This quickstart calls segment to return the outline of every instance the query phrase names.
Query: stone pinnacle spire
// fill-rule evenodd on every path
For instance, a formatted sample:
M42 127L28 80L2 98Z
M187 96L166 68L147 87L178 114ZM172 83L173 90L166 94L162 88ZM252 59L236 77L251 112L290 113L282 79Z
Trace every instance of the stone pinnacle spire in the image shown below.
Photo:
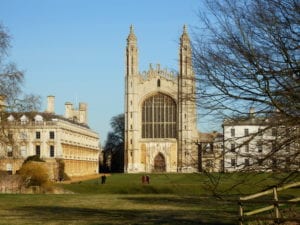
M188 41L189 43L189 36L187 32L187 27L184 23L183 30L183 32L180 39L182 41L180 42Z
M186 24L184 24L183 29L183 33L187 33L187 29Z
M129 35L127 39L128 43L130 41L136 41L136 37L134 33L134 28L132 24L130 26L130 31Z

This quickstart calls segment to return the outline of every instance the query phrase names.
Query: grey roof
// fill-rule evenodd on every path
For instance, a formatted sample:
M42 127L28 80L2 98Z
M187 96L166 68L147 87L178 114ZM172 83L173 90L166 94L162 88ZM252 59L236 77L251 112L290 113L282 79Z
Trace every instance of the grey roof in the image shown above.
M6 116L13 115L16 121L19 120L24 114L29 120L30 121L35 121L34 119L36 115L40 115L42 116L44 121L53 121L53 119L57 119L65 121L81 126L85 128L89 129L91 128L87 125L82 123L80 123L74 119L68 119L60 115L44 112L5 112Z

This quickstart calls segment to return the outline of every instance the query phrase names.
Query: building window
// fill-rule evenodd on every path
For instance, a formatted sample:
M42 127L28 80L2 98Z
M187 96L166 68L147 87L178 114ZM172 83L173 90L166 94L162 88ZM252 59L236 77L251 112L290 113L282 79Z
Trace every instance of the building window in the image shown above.
M257 144L257 148L259 153L262 153L263 149L263 146L261 142L258 142Z
M27 133L25 132L20 132L20 139L27 139Z
M231 137L235 137L235 129L233 127L231 130Z
M8 139L11 141L13 138L13 134L11 133L8 134Z
M13 155L13 153L12 146L7 146L7 157L12 157Z
M236 161L233 157L231 160L231 166L234 167L236 166Z
M12 175L13 171L13 165L9 163L7 164L6 165L6 170L9 175Z
M288 166L289 166L291 162L290 157L286 157L285 161Z
M40 145L36 145L35 150L36 155L39 156L40 156Z
M231 152L235 152L235 144L233 143L232 142L230 150Z
M55 153L54 150L54 146L52 145L50 145L50 157L54 157Z
M157 87L160 87L161 86L161 82L159 78L157 81Z
M247 157L245 160L245 166L249 166L250 165L249 160Z
M49 134L50 139L54 139L55 138L55 134L54 131L50 131Z
M273 169L276 169L277 167L277 159L272 159L272 165Z
M291 132L290 128L286 128L285 131L286 136L289 136Z
M249 145L250 144L245 144L245 152L247 152L248 153L250 148Z
M166 95L161 94L157 94L150 97L143 102L142 109L142 138L176 138L176 122L177 118L176 105L175 101L170 97Z
M286 151L289 152L290 152L290 146L289 142L286 146Z
M249 135L249 129L244 129L244 135L247 136Z
M41 135L41 133L42 132L38 131L36 133L36 139L40 139Z
M272 128L271 133L272 131L272 136L276 137L277 135L277 129L276 128Z
M271 144L271 150L274 152L278 151L277 150L277 144L274 140Z
M263 129L259 128L258 131L258 136L263 136Z

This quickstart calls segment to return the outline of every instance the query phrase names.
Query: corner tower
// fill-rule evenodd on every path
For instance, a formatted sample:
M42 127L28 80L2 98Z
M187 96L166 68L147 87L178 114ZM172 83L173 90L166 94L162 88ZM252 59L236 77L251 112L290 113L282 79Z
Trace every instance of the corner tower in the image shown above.
M138 118L137 113L138 109L135 103L137 99L137 91L135 85L138 79L138 54L137 39L134 33L134 29L132 25L130 27L130 32L127 39L126 54L126 64L125 87L125 147L125 154L124 159L125 171L129 170L133 171L136 166L135 163L136 161L138 148L137 147L138 128L136 122Z
M197 168L197 152L195 142L197 135L197 126L195 94L195 78L192 65L192 54L190 40L187 31L186 26L184 25L182 34L180 38L179 55L179 63L178 86L178 171L187 172L191 172Z

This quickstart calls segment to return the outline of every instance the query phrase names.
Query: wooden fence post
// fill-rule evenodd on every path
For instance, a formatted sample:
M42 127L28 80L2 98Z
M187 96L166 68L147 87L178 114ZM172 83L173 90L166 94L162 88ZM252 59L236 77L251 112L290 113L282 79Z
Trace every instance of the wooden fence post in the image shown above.
M279 213L279 209L278 198L277 191L277 187L273 187L274 201L274 205L275 221L273 221L277 224L279 224L279 215L280 217Z
M243 225L243 206L241 201L240 199L238 203L239 205L239 225Z

